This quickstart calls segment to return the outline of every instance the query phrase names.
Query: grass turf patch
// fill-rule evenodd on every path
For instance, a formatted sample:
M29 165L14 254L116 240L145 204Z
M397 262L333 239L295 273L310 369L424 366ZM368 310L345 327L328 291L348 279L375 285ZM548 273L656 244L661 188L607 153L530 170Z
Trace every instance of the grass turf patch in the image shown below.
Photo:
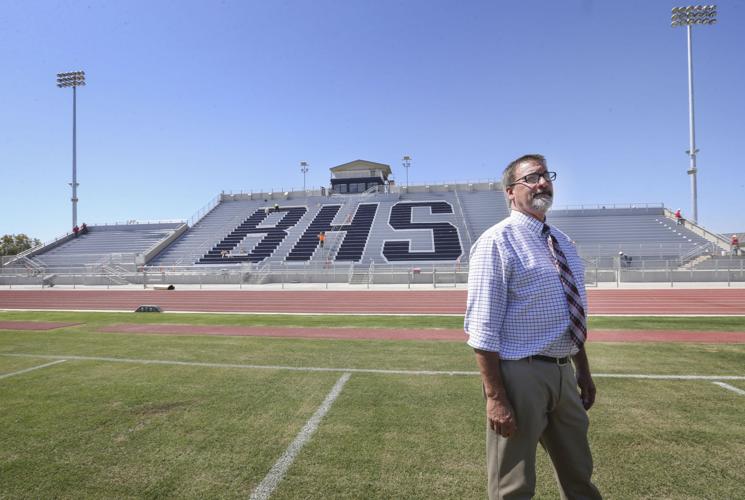
M456 316L396 316L374 315L294 315L272 314L208 314L186 313L170 314L138 313L67 312L21 311L1 311L0 320L87 322L90 328L119 323L176 323L198 325L301 327L368 328L425 329L429 328L462 329L464 318ZM745 331L745 316L698 317L662 317L646 316L626 317L592 316L588 320L588 329L671 330L707 331Z
M247 497L322 401L337 377L333 374L305 374L271 371L248 371L208 368L121 365L99 362L71 361L1 382L2 402L0 409L0 472L3 494L13 498L94 497L102 498L123 497Z
M251 365L276 365L302 367L409 370L476 371L473 351L463 342L343 340L239 337L105 334L90 332L91 324L52 331L0 331L0 354L38 354L56 356L88 356L195 362L229 363ZM594 373L610 373L743 375L745 363L745 344L590 343L587 347Z
M449 377L417 377L353 374L314 438L303 451L273 497L277 499L316 498L339 498L473 499L484 498L485 486L483 402L480 383L477 378Z
M725 391L710 382L605 380L598 382L599 394L596 407L591 410L591 437L598 481L609 498L743 498L745 494L745 428L742 417L745 407L745 397Z
M3 494L15 498L66 497L247 497L337 381L340 373L315 373L71 360L60 364L0 380L0 478ZM276 492L276 498L483 498L485 493L484 412L478 376L416 376L355 373ZM618 380L597 377L598 401L590 414L597 483L607 498L745 498L744 425L745 397L705 381ZM48 363L48 359L3 356L8 353L26 353L309 367L476 371L472 350L462 342L389 341L104 334L94 332L101 326L139 315L100 316L96 313L70 313L87 324L53 331L0 331L0 373ZM647 343L643 344L587 344L594 373L701 374L745 375L745 345ZM557 498L552 471L546 455L539 449L537 498ZM193 315L210 324L223 324L224 315ZM155 317L184 322L184 315L142 315L148 323ZM745 389L744 381L727 381L731 385Z
M13 373L46 364L53 361L36 358L14 357L0 356L0 377Z

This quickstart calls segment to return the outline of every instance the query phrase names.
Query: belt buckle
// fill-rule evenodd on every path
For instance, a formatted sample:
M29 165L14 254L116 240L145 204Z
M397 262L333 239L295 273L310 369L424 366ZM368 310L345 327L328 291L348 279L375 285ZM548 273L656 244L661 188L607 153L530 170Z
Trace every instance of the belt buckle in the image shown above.
M570 360L569 361L569 356L564 356L566 357L558 358L557 356L556 361L556 362L558 366L564 366L569 364Z

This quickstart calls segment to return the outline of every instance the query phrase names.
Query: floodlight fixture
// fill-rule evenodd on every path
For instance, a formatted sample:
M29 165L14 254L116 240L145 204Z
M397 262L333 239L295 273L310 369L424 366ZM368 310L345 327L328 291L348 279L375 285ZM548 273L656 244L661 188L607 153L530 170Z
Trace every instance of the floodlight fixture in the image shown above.
M712 25L716 23L717 5L699 5L697 6L673 7L671 15L671 27L685 26L687 31L688 79L689 123L689 148L686 152L689 156L689 168L686 172L690 175L691 183L691 195L692 215L691 220L696 224L698 220L697 193L697 172L696 159L698 151L695 145L694 93L693 86L692 30L693 25Z
M66 87L73 87L82 86L86 85L85 80L85 71L77 71L73 72L59 73L57 75L57 86L61 88Z
M72 160L72 181L70 185L72 188L72 195L71 199L72 205L72 227L77 227L77 205L78 201L77 192L78 187L76 170L76 91L77 87L86 85L84 71L76 71L74 72L65 72L57 74L57 86L60 88L73 87L73 117Z
M693 25L695 24L710 25L716 23L717 5L702 5L698 6L676 7L672 9L671 22L672 27Z
M306 175L309 170L309 167L307 162L305 161L301 161L300 164L300 169L303 174L303 191L306 192Z
M408 193L409 183L409 168L411 167L411 163L412 159L410 156L406 155L402 157L402 164L403 166L406 170L406 185L407 191Z

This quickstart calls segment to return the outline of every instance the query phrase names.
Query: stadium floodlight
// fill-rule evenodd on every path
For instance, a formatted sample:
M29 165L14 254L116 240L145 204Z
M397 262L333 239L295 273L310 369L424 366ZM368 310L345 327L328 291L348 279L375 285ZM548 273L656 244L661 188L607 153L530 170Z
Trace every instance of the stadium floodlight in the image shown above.
M76 172L76 87L86 85L84 71L57 73L57 86L60 88L73 87L73 145L72 154L72 181L70 184L72 188L72 227L77 226L77 185L78 187Z
M308 163L305 161L301 161L300 164L300 169L303 174L303 191L307 193L306 186L306 175L309 170Z
M717 8L716 5L676 7L672 9L671 27L685 26L687 30L688 72L689 128L689 135L690 147L686 152L690 159L690 166L687 172L690 176L691 182L692 215L691 220L696 224L698 219L697 200L697 176L696 158L698 151L695 146L694 103L693 80L692 43L692 26L696 24L705 25L712 25L716 23Z
M406 170L406 187L408 193L409 185L409 178L408 174L411 163L412 158L410 156L406 155L402 157L402 164L403 166Z

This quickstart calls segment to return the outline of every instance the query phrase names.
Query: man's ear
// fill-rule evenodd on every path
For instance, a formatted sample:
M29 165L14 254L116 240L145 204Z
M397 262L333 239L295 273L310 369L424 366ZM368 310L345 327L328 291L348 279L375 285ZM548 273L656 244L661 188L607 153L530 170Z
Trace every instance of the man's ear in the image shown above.
M513 195L514 187L515 186L510 186L505 189L509 201L508 208L510 208L514 199L514 193Z

